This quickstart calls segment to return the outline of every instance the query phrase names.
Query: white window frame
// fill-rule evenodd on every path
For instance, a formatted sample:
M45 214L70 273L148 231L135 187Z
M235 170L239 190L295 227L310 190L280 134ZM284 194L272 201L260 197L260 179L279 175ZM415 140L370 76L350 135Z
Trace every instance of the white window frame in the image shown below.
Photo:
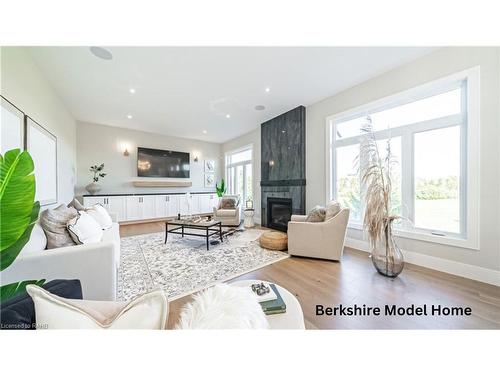
M471 68L413 88L337 114L326 117L326 202L336 198L336 181L335 170L331 168L336 165L335 154L335 146L342 145L356 144L362 136L356 136L338 140L334 140L335 124L383 110L408 103L445 92L454 88L458 88L461 82L465 82L466 90L462 90L464 102L466 99L466 120L461 119L460 115L446 117L449 123L443 123L443 119L435 119L381 131L377 131L378 139L382 139L386 136L397 137L408 132L416 132L449 127L459 121L464 125L461 131L461 179L460 183L461 209L461 232L465 231L462 238L456 235L424 229L414 228L395 229L395 234L400 237L413 239L478 250L479 246L480 173L480 160L479 155L480 143L480 66ZM413 150L411 160L401 160L402 179L413 181ZM413 186L402 187L402 196L403 202L413 202L414 198L408 199L408 194L415 195ZM349 228L362 230L362 223L349 221ZM406 148L413 148L413 142L405 142L402 136L402 154ZM410 212L415 212L411 207Z
M234 183L229 175L229 168L241 166L243 167L243 181L245 182L247 178L246 174L246 170L245 166L250 164L252 169L252 176L254 172L253 162L254 158L253 145L253 143L252 143L233 150L227 151L225 154L225 160L224 158L225 166L225 179L227 183L228 191L232 195L234 192L230 187L232 188ZM234 154L250 150L251 156L250 160L248 160L236 163L228 163L228 157ZM252 178L252 191L254 195L255 193L254 178ZM249 197L243 196L239 198L244 202ZM244 195L248 194L245 190ZM243 203L240 207L244 207ZM251 198L254 200L254 197Z

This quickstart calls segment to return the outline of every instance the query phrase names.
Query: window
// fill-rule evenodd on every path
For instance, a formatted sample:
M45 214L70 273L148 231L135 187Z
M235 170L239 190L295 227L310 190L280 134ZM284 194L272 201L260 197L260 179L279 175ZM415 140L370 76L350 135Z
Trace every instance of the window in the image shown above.
M227 194L236 194L240 195L242 202L246 202L249 198L253 200L252 155L252 146L247 146L247 147L227 153L226 154L226 172Z
M362 126L370 117L381 158L386 157L388 146L396 162L392 169L392 195L393 213L410 219L398 224L397 233L402 236L478 249L478 179L479 75L479 67L468 70L349 111L327 118L327 144L329 151L327 162L327 200L335 199L351 210L350 226L360 229L363 218L363 186L356 160L361 160L359 153L362 139Z

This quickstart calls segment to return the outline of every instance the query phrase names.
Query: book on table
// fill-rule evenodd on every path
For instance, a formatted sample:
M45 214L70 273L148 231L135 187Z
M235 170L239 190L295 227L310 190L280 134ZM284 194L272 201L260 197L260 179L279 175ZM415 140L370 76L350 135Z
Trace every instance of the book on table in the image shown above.
M286 305L279 292L274 284L269 284L270 289L275 293L277 299L260 302L259 302L263 310L266 315L270 315L284 313L286 312Z

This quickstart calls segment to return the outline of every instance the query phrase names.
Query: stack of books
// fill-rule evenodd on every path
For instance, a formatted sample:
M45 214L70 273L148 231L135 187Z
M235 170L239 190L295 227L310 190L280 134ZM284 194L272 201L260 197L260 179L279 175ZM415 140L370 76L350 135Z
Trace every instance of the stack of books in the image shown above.
M280 294L278 290L274 284L270 284L264 283L264 285L268 286L270 290L269 293L264 294L260 296L256 295L259 302L263 310L266 315L280 314L286 312L286 305Z

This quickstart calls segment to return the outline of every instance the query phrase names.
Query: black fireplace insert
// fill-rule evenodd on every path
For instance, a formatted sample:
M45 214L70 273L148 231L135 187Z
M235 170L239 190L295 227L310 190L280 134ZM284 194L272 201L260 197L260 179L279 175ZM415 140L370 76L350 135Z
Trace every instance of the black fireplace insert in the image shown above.
M274 198L268 197L267 202L267 227L281 231L286 232L287 230L288 222L290 221L292 213L292 200L288 198Z

